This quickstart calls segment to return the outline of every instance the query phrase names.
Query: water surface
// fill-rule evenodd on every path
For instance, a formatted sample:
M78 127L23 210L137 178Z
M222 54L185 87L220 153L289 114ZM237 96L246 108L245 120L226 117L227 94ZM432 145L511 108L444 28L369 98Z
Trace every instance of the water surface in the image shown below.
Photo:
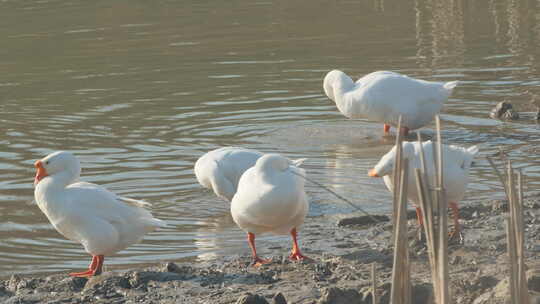
M33 201L33 162L56 150L71 150L81 157L84 181L100 183L116 193L152 202L154 215L168 222L170 227L148 235L143 243L130 247L105 262L114 269L167 260L201 260L249 253L243 232L236 228L228 213L228 204L197 185L192 168L197 158L207 151L226 145L243 146L267 152L278 152L292 158L309 158L305 166L310 177L328 186L372 212L388 212L390 196L380 179L368 179L366 173L391 146L394 138L382 138L382 125L364 120L346 120L322 91L322 80L326 72L337 67L356 78L375 70L390 70L429 80L461 82L443 111L444 141L465 146L479 144L483 157L503 147L528 178L528 192L536 190L540 182L539 132L528 92L539 93L539 9L532 1L321 1L81 1L4 1L0 2L0 114L0 277L15 273L57 272L86 267L89 258L80 245L66 240L55 231ZM471 183L465 201L486 200L502 197L499 185L485 160L479 159L471 173ZM311 202L310 216L351 212L351 208L318 187L308 184L306 188ZM503 99L512 102L523 117L517 122L501 122L488 119L489 110ZM272 242L288 248L288 237L260 237L262 255ZM433 124L422 131L433 135Z

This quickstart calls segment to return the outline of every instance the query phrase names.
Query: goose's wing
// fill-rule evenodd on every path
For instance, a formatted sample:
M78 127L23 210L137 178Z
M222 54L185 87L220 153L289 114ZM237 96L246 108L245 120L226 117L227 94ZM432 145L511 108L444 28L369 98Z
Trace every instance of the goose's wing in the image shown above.
M142 223L149 226L156 227L166 226L164 222L154 218L149 211L143 208L150 205L143 201L120 197L101 186L95 184L84 182L78 182L67 186L65 194L68 202L68 206L72 207L72 212L90 216L98 217L115 222L126 224L133 221Z

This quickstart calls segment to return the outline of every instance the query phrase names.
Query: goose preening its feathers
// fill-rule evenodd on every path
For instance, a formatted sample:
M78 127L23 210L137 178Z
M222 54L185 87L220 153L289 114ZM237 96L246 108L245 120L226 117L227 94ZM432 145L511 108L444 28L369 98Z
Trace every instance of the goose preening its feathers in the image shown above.
M459 220L458 203L463 197L467 189L469 171L474 158L478 152L478 148L474 146L468 148L464 148L452 145L442 145L443 159L443 178L446 200L453 211L455 229L452 235L460 234ZM407 159L409 163L408 185L407 192L409 200L413 201L417 207L417 215L419 215L419 198L416 185L415 173L413 169L422 167L420 156L420 142L403 142L403 160ZM369 176L374 177L383 177L386 185L389 191L393 191L393 179L392 177L394 164L396 157L396 146L383 156L373 169L369 170ZM432 181L436 172L433 160L434 142L427 141L422 143L425 158L428 180ZM421 217L418 217L421 224Z
M163 221L153 217L150 212L143 208L147 203L140 201L121 197L96 184L78 181L80 176L81 169L79 160L72 153L60 151L51 154L42 159L35 162L37 170L34 183L35 187L35 199L40 209L47 217L56 230L68 239L81 243L87 252L92 255L92 261L87 271L69 274L73 276L84 277L101 274L105 255L110 255L124 249L133 244L141 241L145 234L165 225Z
M390 71L379 71L368 74L361 78L355 83L349 76L338 70L333 70L325 76L323 85L326 95L335 102L340 112L348 118L363 118L384 123L384 132L388 133L391 126L397 127L399 116L402 116L402 130L406 135L408 131L420 128L431 122L436 114L439 113L458 82L454 81L444 83L427 81L413 78Z
M297 166L304 160L292 161L278 154L265 154L259 158L254 166L246 170L240 179L238 189L231 202L231 214L236 224L248 234L248 241L251 248L255 265L259 265L269 262L258 257L255 245L255 234L270 232L276 234L291 234L293 242L293 248L289 258L295 260L301 260L305 258L301 253L297 243L297 228L303 223L309 207L304 188L304 181L305 171Z
M197 160L194 169L196 177L199 183L208 189L212 189L217 196L229 201L231 201L237 189L240 178L245 171L253 166L263 153L253 150L235 147L223 147L206 153Z

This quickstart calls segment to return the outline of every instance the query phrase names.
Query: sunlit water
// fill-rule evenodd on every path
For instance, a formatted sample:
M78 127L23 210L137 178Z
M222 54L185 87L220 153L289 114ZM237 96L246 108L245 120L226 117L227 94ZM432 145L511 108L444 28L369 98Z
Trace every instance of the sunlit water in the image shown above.
M248 254L243 232L236 228L228 213L228 204L198 185L192 171L195 160L208 150L227 145L248 147L267 152L278 152L292 158L309 158L305 165L309 176L372 212L388 212L390 196L380 179L369 179L366 173L391 146L394 138L382 138L382 125L364 120L346 120L324 95L321 82L326 72L338 67L356 78L375 70L392 70L420 78L439 81L462 80L442 113L444 141L462 146L480 144L481 155L471 173L471 181L465 201L486 200L502 197L499 184L484 158L503 147L528 178L528 192L536 190L540 182L539 131L527 91L540 94L538 47L540 38L539 9L529 1L333 1L173 1L0 1L0 114L0 277L15 273L55 272L85 267L90 260L80 245L66 240L55 231L33 201L33 162L56 150L73 150L82 160L83 180L98 183L117 193L153 203L153 215L168 222L169 227L148 235L142 244L135 245L106 260L106 264L116 269L136 264ZM306 188L311 202L310 215L345 213L353 210L322 189L308 183ZM502 100L513 102L523 119L505 123L488 119L489 109ZM260 239L289 245L286 237L267 237ZM432 136L433 124L422 131Z

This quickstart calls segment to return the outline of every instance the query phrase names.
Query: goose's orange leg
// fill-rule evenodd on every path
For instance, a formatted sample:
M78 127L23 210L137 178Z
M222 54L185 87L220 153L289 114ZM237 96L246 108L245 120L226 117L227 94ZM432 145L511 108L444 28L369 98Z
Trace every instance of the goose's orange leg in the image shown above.
M457 236L461 237L461 230L459 222L459 213L458 204L455 202L449 202L449 206L452 210L453 213L454 229L450 234L450 238L459 237Z
M102 273L102 268L104 260L104 256L102 255L98 255L96 256L94 255L87 271L71 273L69 273L69 276L80 277L87 277L94 276L98 275Z
M296 228L294 228L290 231L293 241L293 246L291 254L289 255L289 259L294 260L300 260L309 259L309 258L301 254L297 241L297 233Z
M253 257L253 266L258 267L264 264L270 263L271 261L271 259L263 259L259 257L258 256L256 251L255 242L255 236L253 233L249 232L248 233L248 242L251 248Z
M391 126L388 124L384 124L383 129L384 127L384 134L387 135L389 134Z
M420 207L416 207L416 211L418 226L421 227L423 226L423 219L421 211L421 208Z

